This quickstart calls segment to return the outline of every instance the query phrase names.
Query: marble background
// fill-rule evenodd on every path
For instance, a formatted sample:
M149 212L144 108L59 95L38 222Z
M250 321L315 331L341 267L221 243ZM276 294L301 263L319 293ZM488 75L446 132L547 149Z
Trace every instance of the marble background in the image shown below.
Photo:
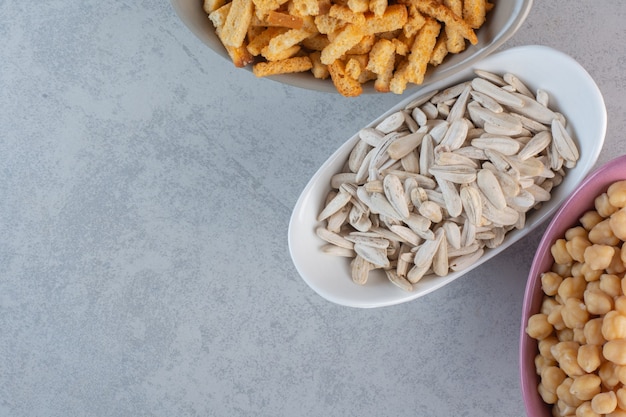
M376 95L351 99L284 86L237 69L206 48L180 21L168 1L104 2L57 0L34 3L0 0L0 397L0 416L135 416L519 416L525 414L519 386L518 359L519 318L526 276L541 229L458 281L411 303L366 311L333 305L313 292L296 273L287 249L287 224L298 195L318 166L350 135L399 100L395 95ZM608 134L598 165L625 152L626 58L626 3L619 1L536 1L523 27L503 48L527 44L546 44L572 55L591 73L605 96L608 114Z

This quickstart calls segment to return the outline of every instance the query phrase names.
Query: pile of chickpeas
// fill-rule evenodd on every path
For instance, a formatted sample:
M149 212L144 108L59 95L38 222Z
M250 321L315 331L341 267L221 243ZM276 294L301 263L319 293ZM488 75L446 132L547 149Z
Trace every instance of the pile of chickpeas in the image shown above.
M593 209L583 214L578 224L568 229L564 237L557 240L550 249L554 260L551 270L542 274L541 282L544 295L540 311L529 318L526 333L538 342L539 353L535 359L536 372L540 377L538 391L544 402L551 404L553 416L574 416L578 417L597 416L626 417L626 280L624 276L626 266L626 180L613 182L606 191L595 198Z

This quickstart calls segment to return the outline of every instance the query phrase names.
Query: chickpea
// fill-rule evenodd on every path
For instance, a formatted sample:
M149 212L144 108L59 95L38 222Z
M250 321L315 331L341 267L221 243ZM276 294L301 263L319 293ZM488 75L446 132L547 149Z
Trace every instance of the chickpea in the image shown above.
M624 383L626 380L626 366L623 365L619 365L615 367L615 374L618 379L620 383L624 384Z
M616 395L613 391L609 391L600 393L593 397L591 401L591 406L593 411L599 414L607 414L612 412L616 409L617 405L617 399Z
M601 330L604 338L608 341L625 338L626 336L626 316L623 315L616 311L610 311L604 316Z
M579 236L575 236L570 240L566 241L566 248L571 257L575 260L579 262L584 262L584 252L587 247L592 245L585 235L585 237Z
M574 378L574 379L570 387L570 393L574 395L579 399L584 401L593 399L595 395L601 392L601 381L600 377L594 374L586 374ZM543 380L543 372L542 374L542 382Z
M573 333L573 336L572 340L579 343L581 345L585 345L587 342L584 333L584 327L582 328L578 328L572 329Z
M547 317L547 321L552 325L554 329L558 331L567 328L563 320L562 313L564 306L559 304L558 306L555 306Z
M626 271L626 266L621 258L621 248L614 247L614 254L610 264L606 269L606 272L610 274L621 274Z
M537 375L541 375L541 374L545 368L552 366L556 366L557 362L554 360L552 360L542 356L542 355L539 354L535 356L534 364L535 362L536 371Z
M622 339L618 339L614 340L610 340L605 343L602 351L605 358L609 361L617 365L626 365L626 340Z
M607 342L602 333L603 318L599 317L590 320L586 323L583 330L588 344L601 345Z
M548 318L545 314L539 313L530 317L527 324L526 331L529 336L535 339L542 339L551 335L553 331L553 326L548 322Z
M577 361L579 365L585 372L590 373L594 372L600 365L602 361L601 350L600 345L586 344L581 346L578 350L577 357Z
M560 303L552 297L544 297L540 310L540 314L541 313L548 315L549 315L555 307L562 305L561 303Z
M581 237L587 239L588 232L587 231L584 227L580 226L576 226L566 230L565 235L565 239L568 241L572 240L575 237Z
M548 359L556 361L551 352L552 345L553 346L559 342L555 336L551 336L545 338L538 341L538 348L541 355Z
M538 391L539 394L544 402L548 404L556 404L558 400L558 398L555 391L553 391L547 390L542 382L540 382L537 387Z
M563 380L563 382L557 387L556 391L557 397L561 400L567 405L574 407L578 407L583 401L579 399L573 394L572 394L570 390L572 385L574 381L572 378L568 377Z
M581 330L589 319L589 312L588 312L584 302L577 298L572 297L566 300L564 308L562 309L561 314L563 321L568 328L573 329L580 328Z
M615 212L610 216L609 221L612 230L615 236L624 241L626 240L626 207Z
M569 298L573 298L582 299L584 294L585 289L587 284L583 276L579 277L570 277L563 279L561 284L558 289L558 294L565 303Z
M610 390L619 384L619 379L616 373L616 365L609 361L603 362L598 370L598 375L602 380L603 385Z
M618 407L612 412L605 415L605 417L626 417L626 410L621 409Z
M597 291L586 290L584 294L584 302L586 306L589 313L597 315L602 315L607 313L613 309L613 298L609 295L603 291Z
M563 278L558 274L554 272L550 271L551 272L546 272L541 275L542 288L545 294L549 296L554 296L557 292L559 287L563 280Z
M585 249L584 254L585 264L589 265L589 267L595 270L603 270L607 268L610 264L613 258L615 251L614 247L609 245L601 244L593 244Z
M583 277L584 279L584 275L582 271L582 268L584 264L583 262L579 262L575 261L576 262L573 262L570 268L570 272L571 276L576 277Z
M583 265L581 269L581 271L587 282L591 282L595 281L599 279L603 272L602 270L598 270L591 268L591 266L586 263L583 263Z
M626 263L626 243L623 243L620 249L620 258L625 265Z
M558 399L556 405L556 412L553 412L553 416L556 417L569 416L573 416L575 413L578 406L574 406L566 403L566 402L561 399Z
M619 409L626 410L626 388L622 387L623 388L619 388L616 392L617 401L617 405Z
M588 238L591 243L606 245L611 246L617 246L620 241L614 234L610 226L609 219L607 219L600 222L593 227L589 232Z
M595 198L594 202L595 208L599 215L606 218L610 216L618 210L618 208L612 205L610 201L609 197L607 193L603 193Z
M616 297L614 301L614 307L616 311L623 315L626 315L626 296L622 295L623 296ZM623 285L624 279L622 279L622 287Z
M626 181L617 181L611 184L608 188L606 192L609 198L609 202L614 206L621 208L626 206Z
M541 375L541 382L546 390L555 393L557 388L563 381L567 376L563 370L557 366L547 366L542 370Z
M555 243L551 247L551 253L553 257L555 262L562 265L567 265L571 264L573 260L566 248L566 239L557 239Z
M577 417L601 417L600 415L592 410L590 401L586 401L581 404L581 405L577 407L575 415Z
M575 341L574 338L574 330L566 327L564 328L556 331L557 339L561 342L571 341Z
M571 341L565 341L563 342L559 342L551 351L559 366L569 377L576 377L585 374L585 372L579 365L577 360L579 345L578 343Z
M592 230L597 224L604 220L604 218L598 214L596 210L590 210L583 214L583 215L579 220L583 228L587 230L588 232Z
M621 286L621 278L614 274L602 274L600 277L600 289L609 295L613 297L617 297L622 295Z
M552 266L551 271L556 273L563 277L568 277L572 275L571 270L572 264L562 264L554 263Z

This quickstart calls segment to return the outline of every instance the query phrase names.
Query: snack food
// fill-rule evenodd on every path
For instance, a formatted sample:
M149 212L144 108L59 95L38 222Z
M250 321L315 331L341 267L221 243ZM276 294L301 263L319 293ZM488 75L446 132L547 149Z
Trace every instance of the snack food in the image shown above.
M362 83L373 82L376 91L401 94L409 83L421 84L428 67L440 65L446 55L463 51L468 43L477 44L476 31L482 26L490 9L495 6L486 0L398 0L391 2L384 0L229 0L204 0L203 9L208 15L222 44L236 67L253 66L253 71L258 77L295 72L310 72L316 78L330 78L339 93L349 98L362 94Z
M549 270L541 274L543 299L540 311L529 318L525 332L537 341L539 352L535 359L536 372L540 379L537 389L544 402L552 406L552 415L557 416L574 415L578 416L599 415L626 416L626 279L623 275L626 271L626 234L626 180L612 182L606 191L595 197L593 209L586 212L550 247L554 262Z
M535 97L519 78L510 73L500 75L475 69L475 78L426 94L372 126L361 129L356 142L341 170L331 177L328 197L317 217L316 233L325 244L321 249L324 253L350 258L352 280L357 284L366 286L371 270L383 270L390 282L410 292L423 278L448 275L450 271L464 270L478 261L485 252L501 245L510 231L524 227L527 213L550 199L553 187L558 186L568 169L575 166L580 156L576 143L563 126L567 126L566 117L535 101Z

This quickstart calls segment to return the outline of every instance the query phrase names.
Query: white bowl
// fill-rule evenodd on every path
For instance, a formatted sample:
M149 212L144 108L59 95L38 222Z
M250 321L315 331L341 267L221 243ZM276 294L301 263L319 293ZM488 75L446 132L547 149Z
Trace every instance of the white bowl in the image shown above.
M526 18L532 6L533 0L496 1L496 6L487 16L486 23L477 31L478 43L474 45L468 45L467 49L461 53L447 56L444 62L435 69L430 69L427 73L423 84L419 86L409 85L405 94L409 94L431 83L451 76L468 67L497 49L515 34ZM203 42L210 48L226 60L231 61L224 48L215 33L214 28L203 9L201 0L170 0L175 11L184 24ZM267 78L286 84L308 89L336 93L337 91L329 79L324 80L316 79L309 73L298 73L273 76ZM371 82L363 86L364 93L376 93ZM247 65L246 70L251 71L251 67Z
M362 287L353 283L350 276L349 259L331 256L323 253L320 249L323 243L315 233L315 228L319 225L316 218L330 189L329 181L332 175L340 171L358 138L357 133L341 146L322 166L305 187L294 208L290 222L288 236L290 253L296 268L306 283L320 295L330 301L341 305L366 308L388 306L416 299L457 279L467 272L495 256L529 233L553 214L559 206L576 188L595 164L604 142L606 130L606 109L602 95L592 78L574 59L559 51L543 46L522 46L496 53L469 67L452 77L431 85L427 90L439 90L473 77L473 69L481 69L498 73L510 72L516 74L533 90L540 88L550 93L550 107L562 113L568 121L571 134L577 139L581 157L575 168L569 170L562 183L552 191L552 198L539 209L528 214L525 228L509 232L503 244L495 249L488 249L479 261L470 268L441 277L425 277L416 284L412 292L406 292L389 283L381 274ZM374 126L390 114L403 108L412 100L426 93L426 89L405 99L374 121L364 126Z

